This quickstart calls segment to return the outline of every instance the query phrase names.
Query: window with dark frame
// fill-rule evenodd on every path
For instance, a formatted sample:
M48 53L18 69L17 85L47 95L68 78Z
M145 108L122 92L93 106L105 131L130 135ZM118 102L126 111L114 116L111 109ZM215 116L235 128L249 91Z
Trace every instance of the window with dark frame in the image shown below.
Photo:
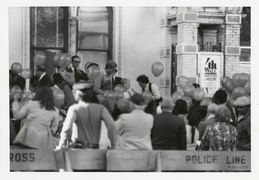
M30 22L31 26L30 30L31 38L30 37L31 45L31 70L34 71L34 67L33 56L39 51L43 51L46 55L46 65L47 73L51 76L55 72L55 68L53 63L55 55L58 53L63 53L68 52L68 7L30 7Z
M104 67L104 64L109 60L113 60L112 48L113 50L113 11L112 7L80 7L78 11L78 22L77 45L77 55L82 58L81 68L84 69L85 62L94 62L100 65L100 67Z

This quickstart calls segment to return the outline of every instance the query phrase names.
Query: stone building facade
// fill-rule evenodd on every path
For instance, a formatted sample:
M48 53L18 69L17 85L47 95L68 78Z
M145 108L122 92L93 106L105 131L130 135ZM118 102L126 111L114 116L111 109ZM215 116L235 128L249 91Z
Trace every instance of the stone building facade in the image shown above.
M35 9L31 7L11 7L9 10L9 61L10 67L13 62L20 62L24 67L33 69L33 54L40 49L49 53L66 52L72 55L76 54L82 57L82 69L87 61L94 60L103 67L106 61L112 59L118 63L118 75L130 79L132 88L140 92L140 89L136 81L136 77L141 74L145 74L149 77L151 82L158 84L162 95L169 95L175 90L177 77L183 75L190 78L194 82L199 83L199 54L204 52L218 54L222 56L222 76L231 76L235 73L240 72L250 73L250 61L241 62L242 48L240 45L240 32L243 14L242 13L242 7L135 7L117 7L107 8L109 24L109 34L102 33L105 42L106 35L112 37L107 40L110 47L104 50L88 49L89 51L94 52L101 51L102 53L90 60L84 50L80 50L78 41L80 33L80 27L83 23L82 17L84 16L83 7L66 7L64 16L66 25L64 32L65 40L61 42L65 45L56 49L39 48L32 46L32 40L35 35L32 31L32 26L33 22L31 18ZM151 68L155 62L161 62L164 66L164 71L159 77L155 77L152 73Z

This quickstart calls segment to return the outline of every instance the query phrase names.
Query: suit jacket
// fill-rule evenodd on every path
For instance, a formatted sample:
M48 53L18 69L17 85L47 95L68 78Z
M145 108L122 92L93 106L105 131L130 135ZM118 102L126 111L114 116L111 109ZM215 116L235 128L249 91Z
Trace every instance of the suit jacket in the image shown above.
M251 124L250 120L251 120L250 110L243 118L238 121L237 126L238 136L239 138L237 148L240 150L251 150Z
M112 87L113 89L116 85L121 84L121 82L122 78L120 77L115 76L113 79L112 83Z
M144 111L139 109L135 109L130 113L125 114L121 114L119 118L115 123L117 131L120 136L121 149L127 150L132 149L139 149L152 150L151 140L150 135L153 124L153 116L144 112Z
M10 69L9 74L10 78L9 80L9 84L10 88L16 85L18 86L23 90L25 87L26 82L24 78L18 75L17 76L13 76L10 71L11 71Z
M84 80L87 81L88 79L88 78L87 74L83 71L79 69L79 70L74 72L70 66L67 70L69 72L70 72L74 73L75 81L76 83L80 81L80 80Z
M103 94L105 90L112 90L116 85L121 84L121 82L122 78L120 77L115 76L112 80L110 79L112 78L108 77L106 73L102 71L94 80L93 90L96 95Z
M51 79L46 73L39 81L38 84L39 82L39 88L45 86L49 86L50 87L54 85L54 84Z
M176 116L169 112L161 112L163 113L154 116L154 124L151 133L151 137L153 149L162 150L186 150L186 129L184 120Z

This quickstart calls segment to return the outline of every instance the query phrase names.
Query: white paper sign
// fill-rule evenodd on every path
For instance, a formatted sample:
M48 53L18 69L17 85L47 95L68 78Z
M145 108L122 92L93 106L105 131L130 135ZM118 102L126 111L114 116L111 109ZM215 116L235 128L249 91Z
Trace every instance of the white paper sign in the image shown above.
M200 84L201 88L204 88L204 90L207 96L213 96L216 91L220 88L221 67L221 56L217 54L201 54L199 55L200 73Z

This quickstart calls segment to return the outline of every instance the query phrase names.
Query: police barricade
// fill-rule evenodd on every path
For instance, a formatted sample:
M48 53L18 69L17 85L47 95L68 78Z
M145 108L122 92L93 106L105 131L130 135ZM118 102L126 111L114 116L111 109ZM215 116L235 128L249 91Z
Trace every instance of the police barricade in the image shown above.
M10 149L10 170L13 171L56 171L58 170L56 156L55 152L50 150L44 150L24 149Z
M79 149L78 149L70 149L66 151L64 151L65 155L65 159L66 169L68 171L76 171L74 170L83 171L106 171L106 154L107 150L86 149L85 150Z
M229 171L233 172L236 171L240 171L244 172L246 171L251 172L251 153L247 151L228 151L230 152L222 151L161 151L160 153L161 159L161 163L162 171Z
M172 171L178 171L185 172L192 171L190 172L198 171L229 171L234 172L234 171L251 172L251 156L250 152L244 151L229 152L204 151L120 151L112 150L107 152L107 171Z
M122 172L131 171L140 171L144 172L161 171L193 171L228 171L232 172L239 171L246 172L251 172L251 153L247 151L226 152L208 151L156 151L134 150L104 150L88 149L86 150L72 149L61 151L25 149L10 149L10 171L58 171L62 170L67 171L118 171Z
M122 172L129 171L155 171L155 165L157 153L155 151L135 150L109 150L107 153L107 171L124 171Z
M13 171L83 171L106 171L106 150L86 149L87 150L77 149L72 149L56 151L52 150L46 150L24 149L10 149L10 170Z

